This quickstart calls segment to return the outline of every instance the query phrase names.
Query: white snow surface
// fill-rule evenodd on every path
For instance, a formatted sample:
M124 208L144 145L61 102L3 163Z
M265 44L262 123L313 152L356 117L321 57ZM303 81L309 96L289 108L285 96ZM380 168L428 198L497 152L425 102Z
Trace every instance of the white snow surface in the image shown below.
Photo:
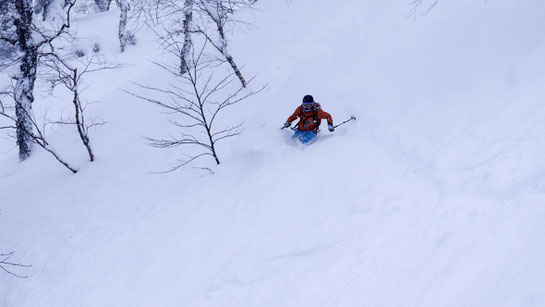
M134 88L131 82L168 83L167 75L152 63L163 55L143 29L137 35L139 44L119 55L116 29L118 14L116 10L74 20L84 47L99 41L105 53L124 65L122 69L89 75L88 100L98 102L89 106L87 116L98 116L109 123L90 134L97 161L90 164L75 132L56 128L48 133L52 145L81 171L74 176L38 147L31 159L19 164L14 141L3 134L0 143L0 252L16 251L13 260L33 265L27 269L13 269L27 280L0 273L0 306L519 306L545 306L545 33L545 2L541 0L441 1L427 16L407 17L409 1L344 0L342 4L335 1L294 0L290 1L259 1L258 10L241 12L237 17L255 24L255 28L231 34L230 51L248 77L255 74L254 89L268 82L266 90L236 107L234 121L244 121L244 134L219 146L221 165L213 168L214 175L190 166L169 174L153 174L175 164L182 151L150 148L141 136L160 136L176 132L159 110L121 91ZM355 114L358 119L330 133L324 128L315 144L305 147L290 142L290 131L279 129L305 94L312 94L337 123ZM51 98L39 93L34 108L37 113L66 106L61 92Z

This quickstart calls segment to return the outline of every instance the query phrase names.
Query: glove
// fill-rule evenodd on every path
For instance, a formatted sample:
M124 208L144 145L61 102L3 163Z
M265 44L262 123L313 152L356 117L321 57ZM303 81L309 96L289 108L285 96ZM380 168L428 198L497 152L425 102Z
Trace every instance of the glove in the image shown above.
M287 128L291 126L291 122L285 122L283 126L283 128Z
M328 126L329 131L332 132L336 129L335 128L332 123L329 123Z

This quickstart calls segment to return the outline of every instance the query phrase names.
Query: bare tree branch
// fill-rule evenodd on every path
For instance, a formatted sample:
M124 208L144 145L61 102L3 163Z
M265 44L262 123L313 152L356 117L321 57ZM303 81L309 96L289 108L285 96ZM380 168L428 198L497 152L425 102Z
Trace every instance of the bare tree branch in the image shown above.
M10 252L8 253L0 253L0 269L1 269L5 272L15 277L20 278L26 278L29 276L17 274L7 268L28 268L32 266L30 265L20 263L10 262L9 260L14 254L14 252Z
M67 1L67 6L63 8L65 16L63 24L56 29L46 29L43 25L34 23L39 19L34 18L34 2L30 0L16 0L8 2L9 6L5 10L3 18L9 18L8 27L2 31L1 41L9 43L17 48L9 65L18 67L12 76L16 83L14 93L17 143L19 150L19 158L22 162L31 155L34 138L27 133L32 131L35 125L32 121L33 112L32 107L34 100L34 85L37 78L38 67L42 64L40 55L46 48L55 53L53 41L66 34L70 24L70 14L77 0ZM33 137L40 137L41 132L36 132ZM5 61L1 66L5 68Z
M84 61L73 61L69 62L70 58L65 58L57 53L47 53L43 54L45 66L49 68L50 75L47 79L54 85L61 84L72 93L72 104L74 109L73 119L68 121L63 120L51 122L57 124L73 124L76 128L79 136L88 154L90 162L94 161L95 157L90 143L89 128L104 124L104 122L98 122L94 119L91 119L92 124L87 124L87 120L84 115L85 107L81 100L83 78L86 74L100 71L117 69L120 65L107 64L98 60L98 53L93 51L93 54Z
M245 89L243 85L236 86L232 83L237 81L235 73L231 72L221 77L215 71L203 57L204 49L196 50L191 47L191 59L188 63L188 70L184 75L173 73L177 82L173 84L168 84L166 88L160 88L134 83L139 89L153 93L149 96L136 93L132 91L125 91L131 95L166 110L168 114L175 115L176 119L169 119L170 124L180 129L180 135L167 138L144 137L150 145L159 148L172 148L180 146L190 146L203 149L192 154L184 153L185 159L179 160L177 165L165 172L174 171L187 164L200 158L209 156L213 158L216 164L220 164L216 143L237 135L241 132L242 124L228 125L224 129L216 130L214 125L223 110L260 92L264 87L256 91ZM158 65L172 73L171 68L164 65ZM201 64L201 58L205 63Z
M77 0L73 0L71 1L67 1L68 4L66 14L65 13L66 18L65 22L62 25L54 35L50 36L45 35L43 32L36 29L36 32L40 34L44 37L44 40L38 43L37 46L38 48L42 46L43 45L47 44L51 46L52 42L63 34L65 33L66 29L70 28L70 23L71 11L75 4L76 4Z
M435 8L438 3L439 0L429 0L432 2L430 2L426 0L412 0L411 5L411 9L409 12L409 16L424 15L428 14L433 8ZM422 6L426 6L425 7L422 13L417 12L419 11L419 10ZM427 5L424 4L427 3Z
M0 100L0 116L8 119L16 125L4 127L13 127L16 129L22 129L23 133L33 140L34 143L37 144L52 155L53 155L56 160L72 172L77 174L77 170L61 158L49 144L46 139L43 130L37 123L33 116L29 113L25 113L25 115L28 119L30 123L30 128L24 125L22 126L17 125L17 118L12 116L7 113L3 103ZM23 112L27 112L24 109Z

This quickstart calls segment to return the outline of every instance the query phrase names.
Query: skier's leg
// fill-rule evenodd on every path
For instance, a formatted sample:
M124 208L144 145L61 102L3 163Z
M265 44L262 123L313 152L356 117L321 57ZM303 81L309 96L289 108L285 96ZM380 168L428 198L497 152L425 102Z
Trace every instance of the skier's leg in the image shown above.
M314 142L315 139L317 135L318 134L312 131L305 131L301 138L301 143L304 144L308 145Z
M298 141L302 142L303 140L304 133L302 131L296 130L293 136L291 137L295 140L299 140Z

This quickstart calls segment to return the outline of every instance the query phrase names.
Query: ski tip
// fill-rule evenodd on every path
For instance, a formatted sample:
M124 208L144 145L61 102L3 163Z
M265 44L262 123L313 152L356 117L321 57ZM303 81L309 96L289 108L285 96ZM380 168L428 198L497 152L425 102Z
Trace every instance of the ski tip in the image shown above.
M356 120L356 117L355 116L351 116L352 121L353 120Z

